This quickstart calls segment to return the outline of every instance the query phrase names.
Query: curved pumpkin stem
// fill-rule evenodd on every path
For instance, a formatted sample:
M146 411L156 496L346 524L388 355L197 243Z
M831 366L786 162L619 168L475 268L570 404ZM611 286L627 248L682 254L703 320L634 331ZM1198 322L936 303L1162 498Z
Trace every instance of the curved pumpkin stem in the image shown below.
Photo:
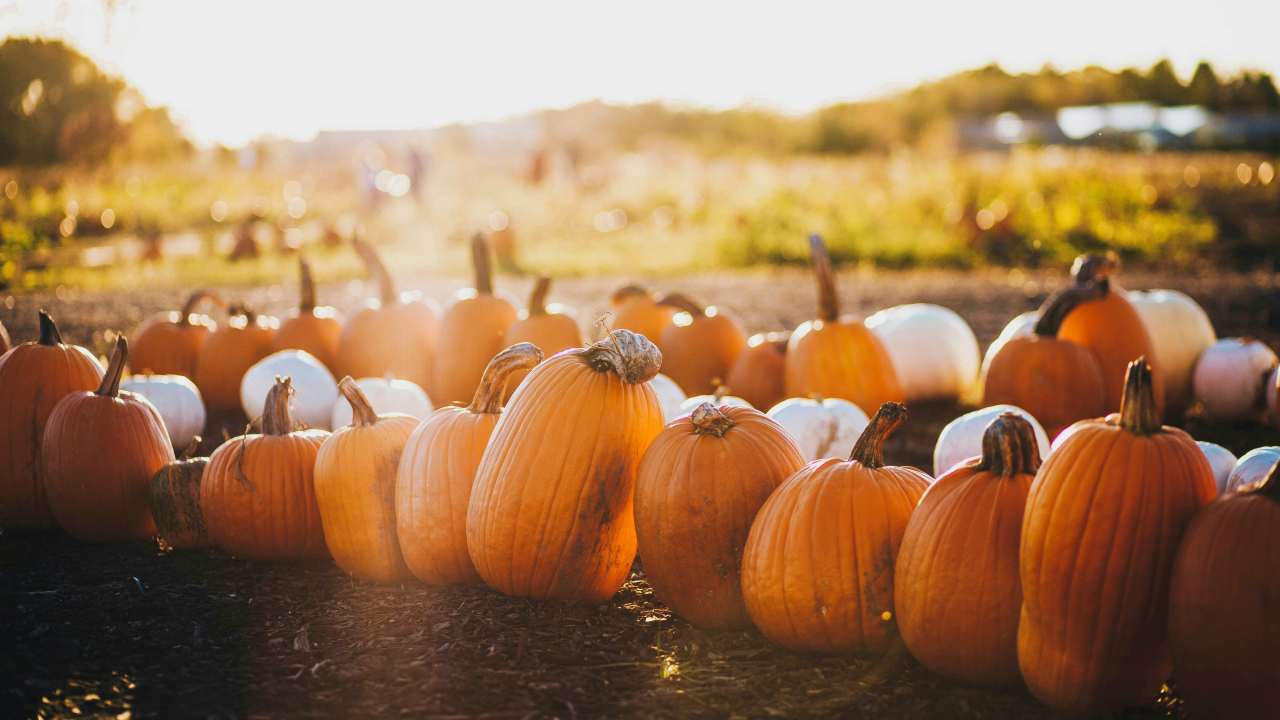
M836 321L839 317L839 303L834 280L834 274L828 251L821 236L813 233L809 238L811 257L817 285L818 299L818 319L827 322Z
M316 306L316 291L310 263L304 258L299 255L300 296L299 309L301 313L306 314L314 310Z
M628 299L635 297L643 297L652 298L653 296L647 288L637 284L628 284L614 291L610 298L611 304L619 304Z
M44 346L55 346L63 344L63 340L59 330L51 316L44 309L38 310L40 333L38 343Z
M531 369L543 360L544 354L537 346L528 342L521 342L508 347L493 357L487 365L468 409L471 413L496 414L501 412L504 393L513 373L518 371Z
M1133 361L1128 365L1125 385L1121 401L1119 425L1124 429L1139 435L1150 435L1161 431L1162 427L1160 416L1157 410L1152 384L1152 372L1144 356Z
M1280 460L1272 468L1264 480L1256 486L1253 492L1276 502L1280 502Z
M982 459L978 467L1000 477L1010 477L1023 474L1035 474L1042 463L1034 431L1030 423L1024 418L1014 413L1006 412L997 417L984 431Z
M119 396L119 390L124 368L128 358L128 342L124 335L118 335L107 369L96 392L99 396L115 398Z
M375 425L379 418L376 412L356 382L350 376L346 376L339 383L339 391L350 404L353 412L352 427Z
M670 293L659 300L658 304L674 307L682 311L687 312L695 318L705 315L705 308L690 297L682 293Z
M704 402L694 409L691 415L691 421L694 433L700 435L712 435L716 437L722 437L731 429L736 426L735 422L721 411L714 402Z
M546 315L546 299L549 293L551 282L551 278L545 276L541 276L537 278L530 296L527 309L529 317Z
M579 351L584 360L597 372L613 372L628 384L638 384L652 379L658 372L662 362L662 353L646 336L624 329L611 331L609 336Z
M351 240L354 249L366 267L368 273L379 285L381 302L384 307L397 303L399 298L393 278L373 246L363 239L358 237Z
M294 392L291 377L287 376L276 376L275 383L268 393L265 401L261 419L262 433L266 435L276 436L288 434L293 431L294 423L290 408L290 399Z
M190 442L182 452L179 457L180 460L189 460L195 457L202 440L201 435L195 435Z
M492 272L492 265L487 238L481 233L477 233L472 237L471 246L472 257L475 279L474 287L478 295L493 295Z
M245 318L247 327L251 325L256 321L259 314L244 302L236 302L231 304L227 308L227 315L233 317L241 316Z
M1100 286L1104 294L1109 291L1109 277L1117 269L1119 264L1118 258L1112 251L1105 254L1086 254L1078 256L1073 263L1071 274L1076 285L1095 284Z
M190 318L194 313L197 306L203 301L208 300L221 307L226 304L217 293L207 289L199 289L190 294L180 310L180 318L177 324L186 325L191 325Z
M1104 298L1107 292L1103 286L1093 283L1068 286L1058 291L1045 300L1039 309L1040 316L1033 330L1035 335L1047 338L1055 338L1063 321L1077 307L1085 302Z
M882 404L856 442L849 459L857 462L869 469L876 469L884 466L883 445L890 435L902 424L906 421L908 415L906 406L896 402L887 402Z

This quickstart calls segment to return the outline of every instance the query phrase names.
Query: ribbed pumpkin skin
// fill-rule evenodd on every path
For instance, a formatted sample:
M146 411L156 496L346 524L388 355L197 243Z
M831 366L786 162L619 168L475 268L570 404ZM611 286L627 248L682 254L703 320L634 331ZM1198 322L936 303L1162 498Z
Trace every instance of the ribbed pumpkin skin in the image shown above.
M1043 425L1051 439L1069 425L1080 420L1099 417L1119 406L1107 406L1107 390L1095 355L1088 349L1072 342L1034 335L1008 341L991 360L985 382L983 400L983 406L1007 404L1024 408Z
M211 542L200 506L200 485L210 458L202 457L176 461L166 465L152 477L149 487L149 503L159 536L173 549L196 549L210 546Z
M734 424L722 436L696 431L693 416L685 416L671 423L653 442L639 466L635 494L635 514L639 553L647 576L657 596L691 624L708 629L750 626L739 583L742 554L752 522L761 506L778 485L805 465L799 450L782 428L755 409L720 405L717 411Z
M190 324L181 323L181 312L174 311L152 319L142 326L135 334L131 344L130 368L133 373L175 374L194 379L200 350L215 327L207 318L200 317Z
M429 387L439 325L438 311L432 302L402 301L364 308L350 317L343 328L335 361L335 376L347 375L356 378L393 376L411 381L425 389Z
M242 379L249 368L272 352L275 329L267 318L256 318L250 321L238 317L211 333L200 349L194 380L206 404L210 409L222 411L234 411L241 408L240 389Z
M803 322L792 335L788 345L785 376L787 397L828 397L848 400L868 412L886 402L903 400L904 394L887 352L877 337L859 321L847 318L829 322L819 320Z
M334 314L317 309L309 312L304 311L282 322L273 339L272 351L291 349L303 350L316 358L332 372L335 370L338 350L343 328L342 324Z
M1123 290L1111 282L1109 292L1101 299L1084 302L1069 313L1062 323L1057 336L1060 340L1072 342L1087 348L1095 354L1102 372L1106 393L1105 401L1107 410L1113 412L1119 407L1125 383L1125 374L1128 363L1143 356L1156 371L1152 379L1157 407L1163 415L1165 395L1163 385L1164 373L1159 371L1159 360L1145 325L1137 311L1125 296Z
M484 369L491 358L503 349L508 328L517 320L517 309L505 299L489 294L480 294L455 302L446 312L442 321L439 342L440 350L435 359L434 379L430 396L433 402L439 405L456 402L465 403L471 399L479 384Z
M655 394L646 382L627 383L615 373L598 371L587 365L585 350L567 350L535 366L513 397L493 432L476 477L467 520L468 549L479 576L490 586L508 595L596 602L611 598L628 576L636 551L633 498L636 471L643 453L662 428L662 414Z
M670 324L664 329L659 345L663 354L662 373L675 381L688 396L711 394L725 381L734 362L747 345L747 336L737 321L728 315L694 316L688 325Z
M750 340L747 347L736 359L728 374L725 384L730 393L744 399L761 412L767 411L787 397L785 383L786 341L757 336Z

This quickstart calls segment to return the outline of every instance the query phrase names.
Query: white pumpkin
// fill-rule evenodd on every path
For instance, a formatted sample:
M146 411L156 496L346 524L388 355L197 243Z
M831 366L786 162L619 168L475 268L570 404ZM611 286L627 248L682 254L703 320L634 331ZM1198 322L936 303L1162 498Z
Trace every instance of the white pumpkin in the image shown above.
M964 319L950 309L932 304L917 303L893 307L876 313L866 319L865 324L884 344L893 364L907 400L954 399L965 393L976 381L980 365L980 351L976 337Z
M1204 441L1197 441L1198 446L1204 454L1212 469L1219 496L1225 492L1229 478L1237 463L1237 458L1231 451L1219 445Z
M1128 291L1128 298L1139 314L1153 342L1155 354L1159 359L1158 370L1164 377L1166 407L1183 411L1193 400L1192 377L1198 356L1217 341L1216 334L1208 315L1192 298L1176 290Z
M1033 310L1022 313L1011 320L1002 330L996 339L991 343L983 357L981 369L981 376L985 378L991 362L1000 349L1011 340L1021 337L1028 337L1033 334L1035 325L1039 320L1040 314L1038 310Z
M265 357L246 371L241 383L241 402L246 416L252 419L261 416L268 392L274 386L276 376L292 378L293 394L290 401L290 407L294 420L312 428L329 429L331 411L338 397L337 383L328 369L312 355L302 350L283 350Z
M421 387L411 381L394 378L363 378L355 381L379 416L394 413L406 414L420 419L425 418L433 412L433 404ZM353 416L350 404L344 399L340 399L331 406L331 427L336 429L351 424Z
M767 412L767 416L776 422L792 436L806 461L832 457L847 458L858 438L870 421L863 410L847 400L833 398L820 400L804 398L790 398L779 403Z
M1040 423L1028 411L1013 405L1004 404L986 407L960 416L949 423L943 428L936 442L933 456L934 478L939 477L960 462L982 454L982 441L987 427L1000 415L1007 412L1014 413L1027 420L1033 428L1042 460L1047 457L1050 451L1049 438Z
M135 375L122 381L121 390L132 392L146 397L159 412L167 429L171 443L179 452L186 448L196 436L203 432L206 421L206 412L200 392L191 380L182 375Z
M669 422L687 413L682 410L682 405L687 398L683 391L676 382L667 376L660 373L648 381L651 388L655 391L663 414L664 422Z
M1265 479L1273 468L1280 460L1280 447L1274 446L1266 446L1256 448L1241 456L1228 478L1224 492L1232 492Z
M1214 343L1201 354L1195 366L1193 377L1194 396L1202 403L1207 418L1218 421L1248 420L1257 418L1264 409L1266 394L1264 384L1280 361L1277 356L1265 343L1249 338L1227 338Z
M746 400L737 396L727 395L717 397L716 395L698 395L689 397L681 403L678 417L689 414L701 404L709 402L718 405L722 405L732 407L739 407L752 408L753 406Z

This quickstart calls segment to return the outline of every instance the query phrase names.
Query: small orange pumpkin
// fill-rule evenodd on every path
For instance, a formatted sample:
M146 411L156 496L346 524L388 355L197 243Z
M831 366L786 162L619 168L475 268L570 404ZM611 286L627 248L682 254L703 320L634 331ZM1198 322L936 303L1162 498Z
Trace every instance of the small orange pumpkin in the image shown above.
M704 308L687 296L680 294L669 294L660 303L680 310L663 332L660 344L663 362L661 372L676 382L688 396L711 394L722 384L734 362L747 345L747 336L736 319L713 306Z
M483 235L475 234L471 245L476 287L461 291L442 319L439 346L441 350L437 356L430 396L437 405L468 402L477 389L484 369L491 358L505 347L504 340L508 330L517 318L517 311L509 301L494 294L492 283L491 260L487 242Z
M583 343L582 335L576 321L563 306L553 305L549 311L545 301L550 289L551 279L546 277L538 277L531 295L526 315L508 328L504 342L507 347L523 342L531 343L539 348L546 357L567 349L580 347ZM517 388L527 374L527 369L513 374L507 384L507 398Z
M543 353L533 344L519 342L492 358L469 407L449 406L439 409L416 428L406 444L397 474L396 499L397 535L406 565L417 578L432 584L476 583L480 581L467 551L466 520L475 475L492 432L500 416L505 391L515 376L523 374L543 360Z
M736 359L728 374L726 385L731 393L742 398L761 411L766 411L787 397L785 385L786 350L790 334L782 332L753 335L748 341L747 347Z
M193 457L202 439L196 435L180 458L162 467L152 478L149 487L149 504L158 534L164 545L176 550L204 548L212 544L200 509L200 485L210 458L204 457Z
M678 310L673 306L661 304L656 296L642 286L632 284L620 288L611 295L610 302L614 315L612 329L626 329L644 335L656 344L660 343L664 331L671 323Z
M200 349L194 380L207 407L213 411L241 411L241 383L247 370L260 360L271 354L274 336L278 324L275 318L258 315L246 305L239 304L229 307L230 320L211 333Z
M190 294L180 311L163 313L147 321L136 331L131 346L130 368L133 374L175 374L194 379L199 352L208 337L217 326L208 316L195 313L196 307L207 299L222 307L223 302L216 294L208 290L198 290Z
M315 286L309 263L299 256L300 288L300 300L297 313L282 322L273 339L273 351L294 349L306 351L323 364L334 373L338 350L343 328L336 311L331 307L317 307Z

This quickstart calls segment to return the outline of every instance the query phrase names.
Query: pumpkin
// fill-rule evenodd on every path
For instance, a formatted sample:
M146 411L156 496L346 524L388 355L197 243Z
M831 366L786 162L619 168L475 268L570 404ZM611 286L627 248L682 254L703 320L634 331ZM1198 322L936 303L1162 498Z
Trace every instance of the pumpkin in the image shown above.
M888 352L877 336L858 319L840 316L832 266L824 242L815 234L809 241L818 290L819 318L801 324L791 336L788 344L786 370L786 393L792 397L816 396L845 399L862 408L878 407L884 402L904 399L905 395Z
M397 535L405 563L411 573L419 579L432 584L479 583L480 577L476 572L467 549L466 520L475 475L492 432L499 419L506 390L516 376L525 373L543 360L543 353L537 346L526 342L510 346L490 360L470 406L445 406L419 424L410 436L402 455L397 475L395 497Z
M53 528L56 524L46 501L40 450L42 437L51 412L61 399L74 392L92 390L98 386L103 374L101 366L89 351L80 346L64 344L53 319L43 310L39 314L40 333L38 341L19 344L0 357L0 398L0 469L0 528L6 532Z
M41 444L44 488L50 511L60 527L77 539L93 542L113 542L148 539L156 533L148 501L149 484L156 472L176 459L160 414L144 397L118 390L128 355L128 344L122 334L117 341L108 367L97 390L72 392L61 399L48 417Z
M989 370L990 363L1002 348L1011 340L1022 337L1028 337L1034 334L1034 328L1040 318L1040 311L1037 309L1020 314L1008 322L997 337L988 347L984 354L980 372L980 377L984 383Z
M217 411L235 411L241 409L241 383L247 371L256 363L270 354L277 321L273 318L257 315L253 310L241 304L229 308L230 319L211 333L199 351L194 380L208 408Z
M1195 516L1179 547L1170 590L1169 637L1180 695L1185 699L1187 711L1197 717L1232 718L1280 718L1280 625L1275 621L1276 601L1280 593L1280 465L1274 465L1265 479L1218 500Z
M1280 429L1280 367L1277 367L1266 381L1264 391L1266 398L1267 410L1271 424L1277 429Z
M148 489L148 500L159 538L164 546L177 550L205 548L212 544L200 509L200 485L209 461L208 457L193 457L201 440L197 434L192 440L180 458L163 466L151 479Z
M857 406L845 400L830 398L822 399L792 398L783 401L769 410L767 415L787 431L796 443L806 461L811 461L829 457L840 452L842 448L851 447L864 432L869 421L864 412Z
M329 435L325 430L298 428L290 411L291 397L295 390L289 377L277 378L265 399L261 414L261 434L248 434L226 441L212 453L201 484L200 503L206 526L215 545L238 557L267 561L301 560L327 557L317 498L316 464L319 448Z
M687 399L685 394L675 382L668 377L659 373L649 380L649 385L654 392L659 402L665 422L670 422L683 414L683 403Z
M1068 287L1052 296L1046 301L1032 335L1012 339L1003 346L990 363L984 384L983 405L1010 404L1026 409L1040 422L1052 438L1075 421L1104 415L1108 410L1106 385L1102 371L1093 352L1081 345L1057 338L1062 320L1081 304L1101 295L1101 290L1094 285Z
M1151 367L1141 357L1130 365L1119 414L1075 424L1062 434L1030 489L1022 531L1020 566L1023 600L1018 632L1018 655L1020 670L1032 694L1058 712L1077 714L1110 712L1153 699L1172 670L1166 638L1169 583L1176 548L1189 521L1216 494L1212 472L1202 452L1183 430L1161 426Z
M327 429L337 426L330 424L333 408L338 401L337 383L326 367L315 357L303 350L279 350L258 361L246 371L240 385L240 404L247 418L257 418L266 405L266 398L276 385L276 378L291 377L294 392L290 394L290 412L293 419L309 427Z
M643 335L655 343L660 343L664 331L671 324L678 309L670 305L661 304L658 298L645 288L638 285L627 285L614 292L609 300L614 315L612 325L612 329L626 329Z
M1231 471L1221 493L1225 495L1261 481L1265 478L1271 467L1280 461L1280 447L1274 446L1265 446L1253 449L1241 456Z
M546 300L551 282L550 278L540 276L535 283L525 315L508 328L503 342L506 347L527 341L538 347L547 357L563 350L580 347L584 342L577 323L568 308L558 305L546 306ZM508 396L517 388L527 374L527 370L513 374L506 385Z
M1197 445L1205 455L1213 473L1218 494L1225 494L1230 476L1237 464L1238 459L1231 451L1219 445L1203 441L1197 441Z
M1017 655L1017 632L1021 602L1018 564L1021 529L1027 494L1041 461L1036 436L1032 425L1019 415L1008 412L997 417L984 432L982 455L952 468L929 487L909 519L896 562L894 598L899 629L907 649L922 665L939 674L969 683L991 686L1013 686L1020 683Z
M210 318L204 315L195 314L195 308L207 299L222 307L222 301L216 294L206 290L197 290L191 294L179 311L163 313L147 321L135 332L131 346L130 368L133 373L170 374L182 375L194 379L200 349L216 326Z
M422 389L412 382L392 377L383 378L363 378L355 381L367 401L378 415L400 414L408 415L420 420L429 416L433 410L433 405L430 399ZM343 398L339 398L331 407L329 423L334 429L350 425L353 417L352 406Z
M300 287L300 299L297 312L282 322L274 338L273 347L274 351L289 350L302 350L314 357L332 373L335 369L343 327L336 310L331 307L316 305L316 293L310 265L305 258L299 257ZM261 407L259 402L254 409Z
M338 566L352 575L382 582L392 582L409 577L397 539L395 509L396 474L405 444L419 422L415 417L401 414L378 415L353 379L346 377L339 384L340 391L353 408L353 419L350 425L336 429L322 444L315 462L315 490L326 543Z
M12 346L10 335L2 322L0 322L0 356L8 352L8 351Z
M600 602L612 596L628 576L637 549L632 505L635 476L641 457L663 426L658 400L646 382L658 372L662 353L645 337L628 330L614 330L609 337L590 346L557 354L535 367L514 395L498 422L477 471L467 518L467 545L475 568L486 584L508 595Z
M1180 415L1193 401L1192 375L1199 355L1217 340L1214 328L1203 308L1187 295L1175 290L1129 291L1127 298L1137 311L1148 331L1160 362L1159 369L1163 375L1167 411Z
M686 296L672 293L662 299L661 303L681 310L663 331L661 339L662 373L676 382L687 395L711 394L723 382L737 357L747 346L747 337L738 321L713 306L705 308Z
M786 398L785 379L786 349L790 334L783 332L752 335L748 340L747 348L740 353L730 369L726 381L727 387L755 408L769 409Z
M941 475L959 463L981 455L986 428L997 418L1006 413L1013 413L1028 421L1034 432L1040 457L1046 457L1050 452L1050 441L1045 431L1031 414L1021 408L1010 405L995 405L966 413L948 423L941 431L935 445L933 456L933 467L935 475Z
M491 358L505 347L504 340L508 330L517 321L517 311L509 301L494 294L492 283L491 260L488 245L483 235L477 234L472 238L472 256L475 274L475 287L460 291L442 319L439 341L440 352L436 359L430 394L437 404L466 403L472 398L478 386L484 369Z
M439 333L438 306L416 293L399 293L389 272L372 246L358 237L352 244L380 289L380 301L372 301L346 320L340 339L335 364L335 376L376 377L392 374L426 388L430 383L437 339Z
M1072 269L1073 283L1078 286L1093 285L1101 291L1099 295L1078 304L1062 320L1057 335L1059 339L1086 347L1096 355L1106 389L1104 408L1108 410L1119 407L1125 385L1126 367L1137 357L1144 356L1155 372L1153 379L1157 414L1163 415L1164 398L1162 361L1141 317L1122 291L1110 278L1118 264L1113 255L1084 255L1077 258Z
M753 406L743 398L727 394L728 390L727 386L719 386L714 393L709 395L699 395L686 398L680 405L679 416L688 415L701 405L707 403L743 408L749 408Z
M865 326L873 332L887 351L906 398L912 400L958 399L977 381L981 355L976 337L967 322L953 310L934 304L914 303L881 310L866 319ZM920 352L921 347L929 347L929 352Z
M915 468L884 466L882 446L887 438L906 418L906 407L896 403L883 404L858 440L848 461L829 458L809 463L779 486L756 514L744 551L741 578L744 601L752 621L767 639L791 650L831 653L884 653L895 643L894 566L908 518L932 479Z
M206 411L199 391L191 380L181 375L137 375L121 381L121 389L147 398L160 414L170 439L170 443L175 449L187 447L204 429L206 420Z
M754 409L703 402L689 414L673 422L656 437L640 463L635 487L635 518L638 549L648 579L656 596L693 625L705 628L749 627L750 623L742 597L739 575L743 548L756 513L776 487L805 465L798 448L782 428Z
M1275 353L1266 344L1251 338L1227 338L1215 342L1200 355L1193 373L1194 395L1202 405L1205 417L1216 422L1251 420L1258 418L1267 407L1267 382L1280 361Z

